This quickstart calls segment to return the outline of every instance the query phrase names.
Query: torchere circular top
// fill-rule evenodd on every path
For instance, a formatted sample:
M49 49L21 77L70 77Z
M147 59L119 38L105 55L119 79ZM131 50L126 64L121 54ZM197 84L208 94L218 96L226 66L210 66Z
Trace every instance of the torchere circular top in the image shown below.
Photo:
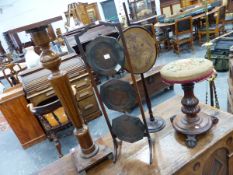
M203 80L209 77L213 74L214 70L213 64L210 60L204 59L181 59L183 60L178 60L170 63L164 66L160 71L162 77L164 81L170 84L178 83L181 84L196 82Z
M124 35L130 58L131 63L132 65L132 69L133 69L131 73L140 74L140 73L144 73L151 69L155 63L157 56L157 50L154 39L151 35L145 28L136 26L135 27L131 27L127 29L124 31ZM124 68L128 71L130 72L130 69L128 64L125 60ZM119 41L122 45L122 41L120 37Z
M105 75L111 76L118 72L124 64L125 59L124 58L124 51L122 47L117 41L114 37L99 36L87 45L86 49L87 57L87 61L88 63L94 71L100 74Z

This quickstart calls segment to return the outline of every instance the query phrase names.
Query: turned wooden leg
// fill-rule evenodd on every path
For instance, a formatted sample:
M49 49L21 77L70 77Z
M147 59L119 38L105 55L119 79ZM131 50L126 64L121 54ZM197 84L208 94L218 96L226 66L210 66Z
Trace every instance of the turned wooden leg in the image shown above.
M56 147L58 154L59 158L63 157L61 146L60 142L55 133L51 133L51 136Z
M198 33L199 44L200 46L202 42L201 39L202 36L201 33Z
M190 43L192 51L194 51L193 41L190 42Z
M197 136L206 132L212 127L214 123L213 121L214 121L212 117L202 112L200 112L199 100L195 97L193 89L194 89L194 83L185 83L187 84L182 84L182 88L184 92L184 96L181 101L182 105L181 110L184 113L172 117L171 120L172 124L176 131L180 132L186 136L186 145L190 148L192 148L196 146L197 142Z

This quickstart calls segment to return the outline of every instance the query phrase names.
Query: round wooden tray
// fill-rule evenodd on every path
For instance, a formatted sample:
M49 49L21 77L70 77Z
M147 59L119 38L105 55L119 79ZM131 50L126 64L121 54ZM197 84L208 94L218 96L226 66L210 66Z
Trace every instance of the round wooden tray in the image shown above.
M135 26L129 28L124 31L124 35L130 58L132 66L133 69L131 73L133 73L138 74L147 72L148 70L152 68L155 63L156 57L157 59L157 50L156 46L155 41L151 35L146 29L142 27ZM130 72L129 66L125 60L124 68L128 71ZM119 38L119 41L121 45L122 43L121 38Z

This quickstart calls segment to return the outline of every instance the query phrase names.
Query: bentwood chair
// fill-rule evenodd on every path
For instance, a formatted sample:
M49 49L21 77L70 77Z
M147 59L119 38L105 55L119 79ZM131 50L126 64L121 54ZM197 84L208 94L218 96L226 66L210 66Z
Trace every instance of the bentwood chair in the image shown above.
M187 43L189 43L192 49L193 49L193 23L191 15L190 17L183 18L175 21L175 33L173 37L172 38L173 47L175 52L179 54L180 50L180 45Z
M32 103L31 102L28 106L30 110L37 118L41 124L49 140L54 142L58 153L59 157L62 157L63 156L60 142L59 141L56 133L71 126L71 123L67 117L65 113L59 100L55 100L57 101L54 101L45 105L34 107Z
M223 32L224 32L224 28L226 12L226 8L225 6L221 6L218 11L216 16L215 23L212 23L212 18L208 18L210 19L209 22L209 27L208 31L210 35L215 35L213 36L218 37L222 31ZM201 26L198 31L199 44L203 43L202 42L202 36L207 34L206 28L206 23L204 23L205 25Z

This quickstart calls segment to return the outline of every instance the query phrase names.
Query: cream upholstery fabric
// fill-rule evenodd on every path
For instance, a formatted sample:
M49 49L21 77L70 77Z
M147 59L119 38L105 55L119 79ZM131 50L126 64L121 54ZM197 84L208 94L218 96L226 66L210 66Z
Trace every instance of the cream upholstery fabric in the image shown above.
M212 62L206 59L181 59L183 60L178 60L170 63L166 65L162 68L160 72L162 77L164 80L165 81L169 83L186 83L199 81L205 79L210 76L213 72L214 69L213 64Z

